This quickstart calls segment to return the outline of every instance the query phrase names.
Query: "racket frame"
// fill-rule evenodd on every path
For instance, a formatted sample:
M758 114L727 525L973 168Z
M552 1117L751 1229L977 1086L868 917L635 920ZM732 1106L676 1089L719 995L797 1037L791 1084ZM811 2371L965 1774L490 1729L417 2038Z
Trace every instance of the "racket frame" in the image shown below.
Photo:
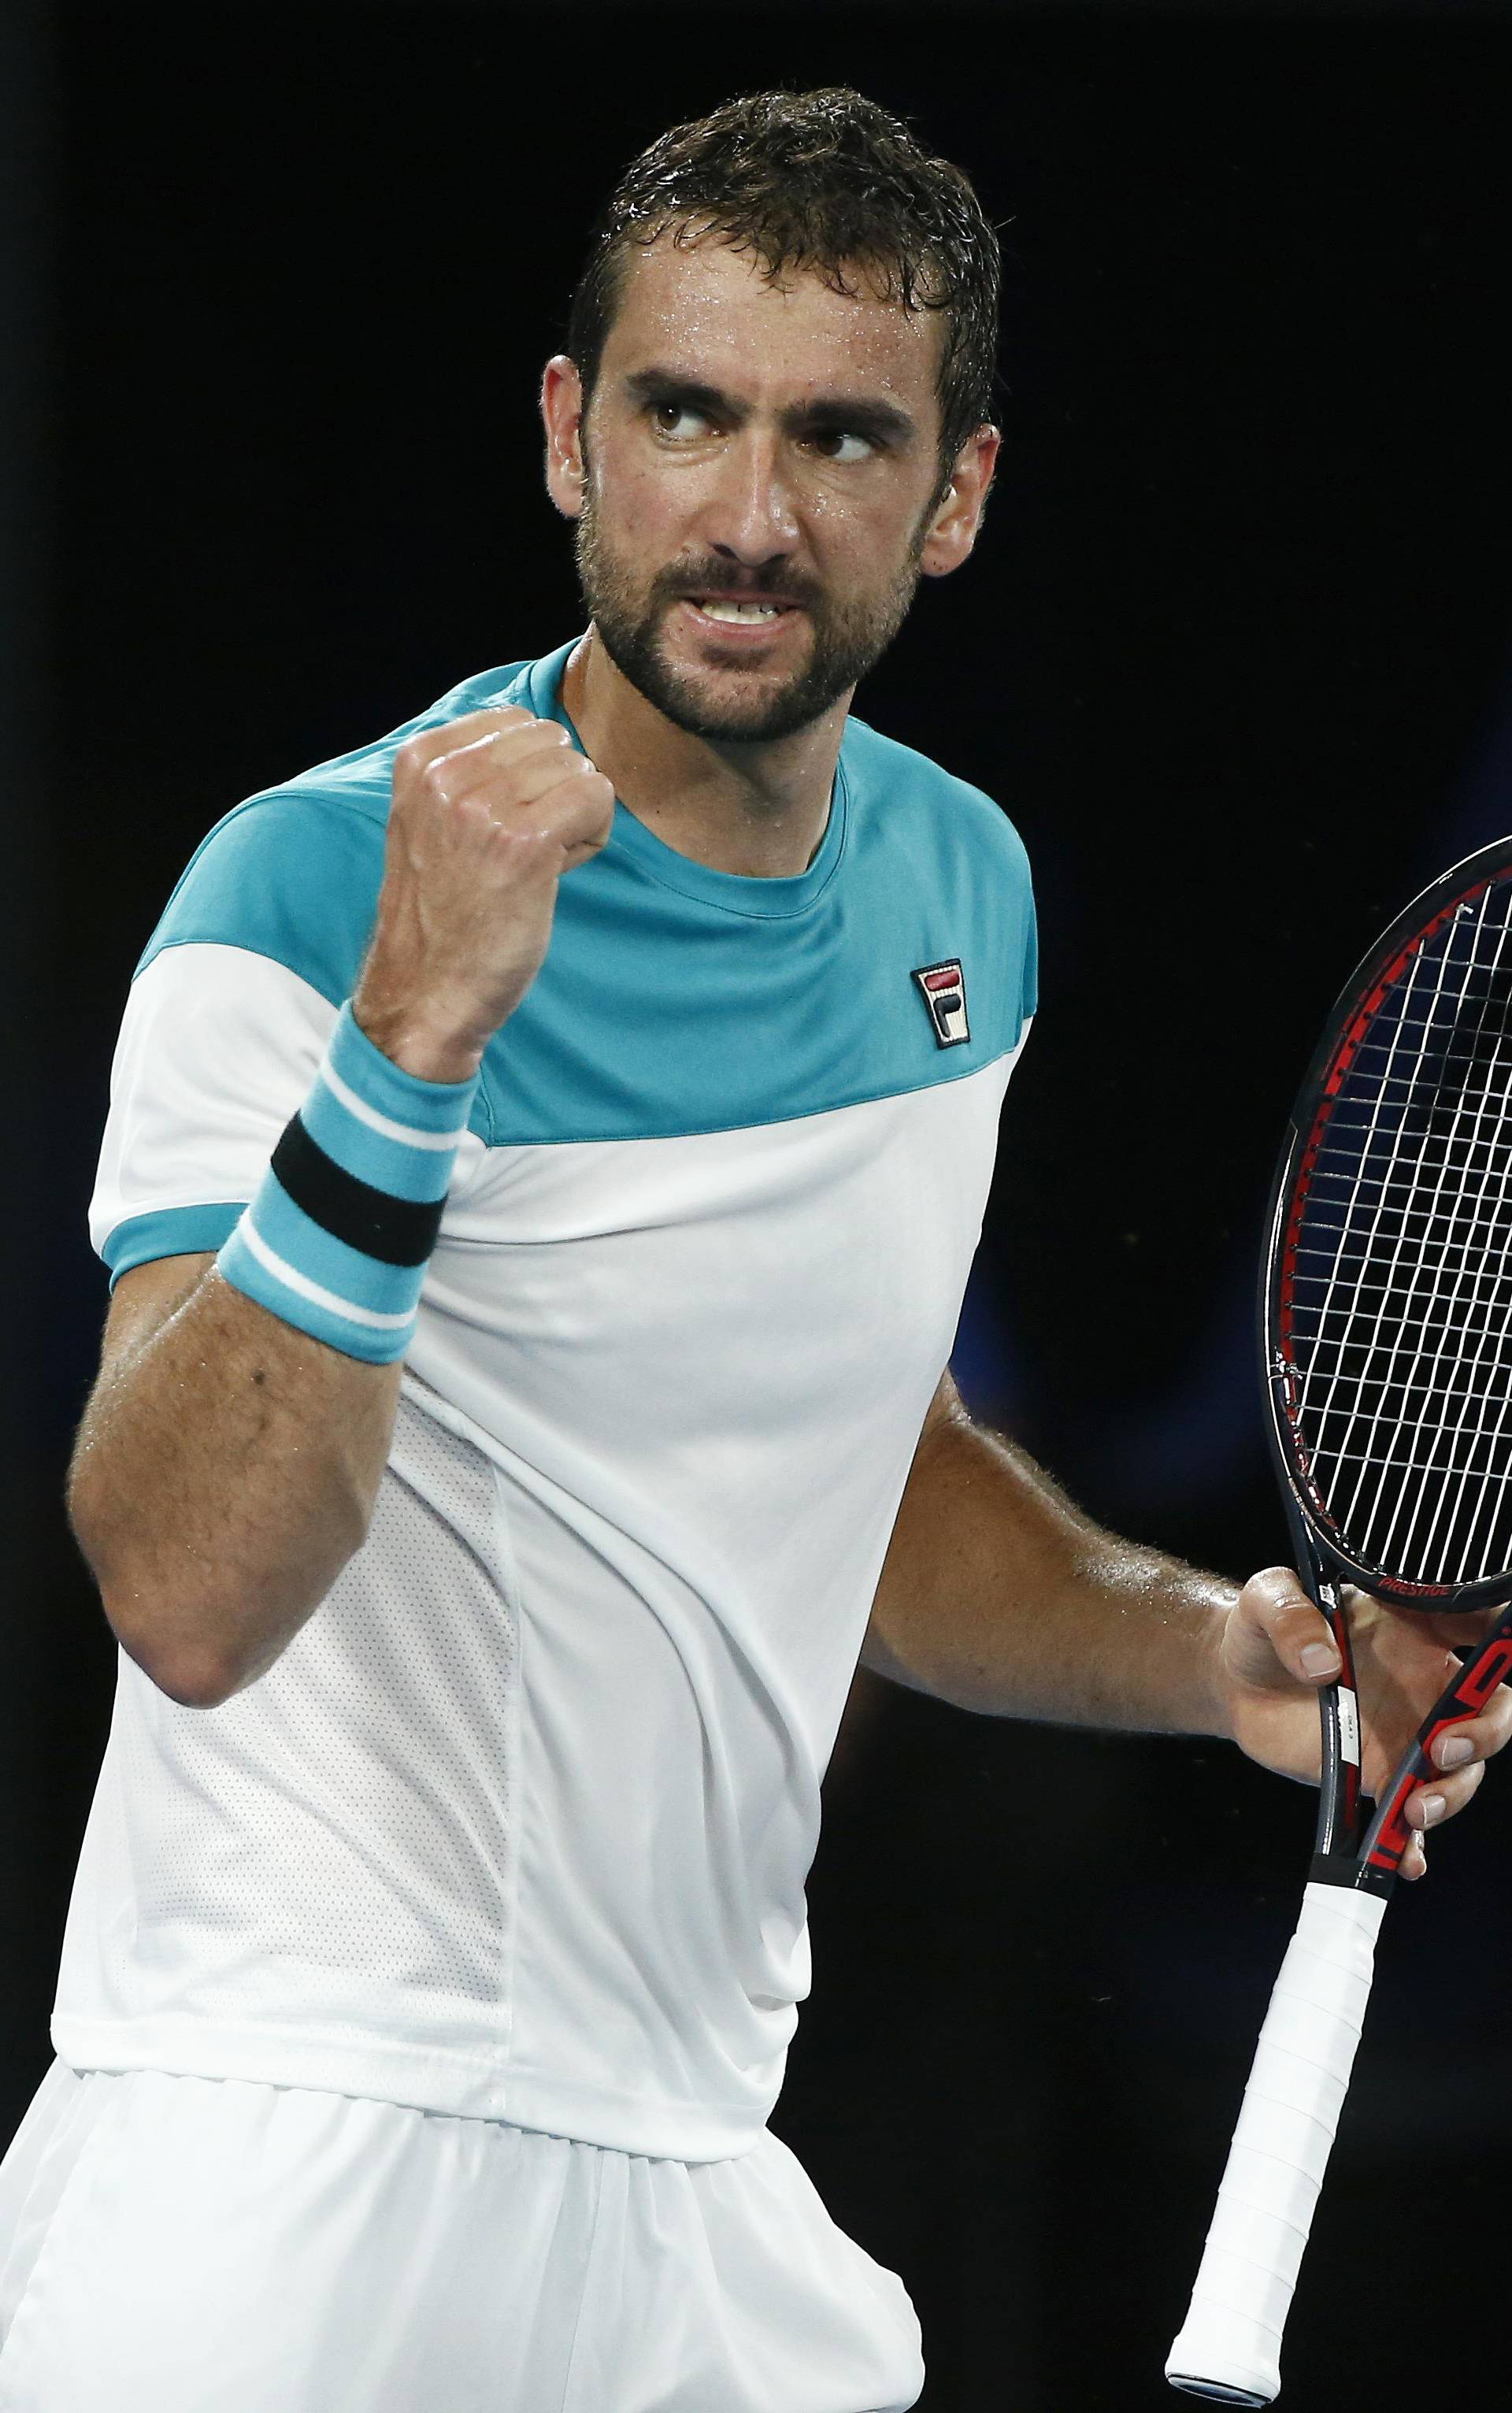
M1319 1693L1323 1754L1312 1879L1388 1895L1412 1832L1402 1813L1411 1791L1432 1769L1430 1750L1445 1727L1478 1713L1495 1688L1512 1673L1512 1568L1457 1587L1407 1582L1351 1554L1311 1480L1289 1409L1293 1374L1282 1326L1285 1249L1298 1216L1297 1183L1326 1128L1328 1110L1384 997L1408 957L1512 866L1512 839L1503 839L1449 867L1410 902L1356 968L1335 999L1297 1096L1271 1188L1258 1291L1259 1340L1267 1408L1267 1439L1290 1527L1297 1572L1306 1592L1327 1620L1341 1658L1341 1676ZM1350 1584L1393 1605L1441 1615L1503 1608L1436 1702L1379 1797L1368 1826L1363 1821L1358 1711L1347 1617L1341 1592Z

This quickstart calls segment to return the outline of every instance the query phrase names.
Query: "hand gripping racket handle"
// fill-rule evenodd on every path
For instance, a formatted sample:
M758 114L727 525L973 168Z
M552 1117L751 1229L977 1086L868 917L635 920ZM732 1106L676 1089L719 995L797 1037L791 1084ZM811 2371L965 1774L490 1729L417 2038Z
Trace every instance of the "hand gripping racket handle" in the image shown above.
M1174 2388L1208 2400L1251 2406L1267 2406L1280 2390L1279 2358L1282 2331L1353 2063L1372 1976L1374 1945L1385 1905L1384 1897L1314 1881L1307 1886L1298 1925L1281 1969L1265 2021L1187 2317L1170 2350L1164 2372Z

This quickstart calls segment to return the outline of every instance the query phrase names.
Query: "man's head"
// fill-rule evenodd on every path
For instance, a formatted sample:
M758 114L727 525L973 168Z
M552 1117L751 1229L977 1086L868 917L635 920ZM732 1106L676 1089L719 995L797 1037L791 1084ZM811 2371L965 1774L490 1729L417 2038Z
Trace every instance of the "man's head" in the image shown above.
M965 176L924 152L899 122L854 91L749 96L663 136L628 169L601 215L571 312L568 353L549 363L542 391L552 496L577 524L577 557L588 614L617 667L674 723L714 742L769 741L806 726L851 690L896 636L921 574L944 574L971 552L990 481L998 437L989 423L996 356L999 261L996 239ZM768 615L743 627L727 616L742 605Z

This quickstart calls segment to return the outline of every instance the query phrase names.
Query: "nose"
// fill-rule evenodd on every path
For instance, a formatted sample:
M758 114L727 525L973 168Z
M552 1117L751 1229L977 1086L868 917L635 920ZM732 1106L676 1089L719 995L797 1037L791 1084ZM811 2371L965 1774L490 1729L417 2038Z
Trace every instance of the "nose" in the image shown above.
M746 568L756 569L792 555L799 538L795 511L778 438L776 434L747 426L724 447L715 485L702 518L702 533L712 551Z

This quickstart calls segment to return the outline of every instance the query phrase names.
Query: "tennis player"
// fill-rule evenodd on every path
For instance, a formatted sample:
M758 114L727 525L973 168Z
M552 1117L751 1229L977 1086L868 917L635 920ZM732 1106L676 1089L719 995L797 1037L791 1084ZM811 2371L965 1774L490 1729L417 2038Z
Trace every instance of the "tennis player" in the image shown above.
M115 1714L77 1873L52 2034L57 2054L0 2170L0 2413L891 2413L922 2389L919 2329L903 2285L838 2232L768 2121L809 1971L804 1897L823 1769L856 1663L986 1713L1220 1735L1288 1775L1316 1778L1315 1701L1333 1646L1289 1573L1234 1585L1096 1530L1016 1447L972 1425L945 1370L992 1168L1000 1104L1034 1009L1034 916L1022 846L994 802L847 714L916 592L971 554L993 476L997 246L968 180L856 93L749 96L666 135L632 164L607 206L541 398L549 493L575 531L586 633L462 684L398 731L240 804L211 830L171 897L130 986L91 1222L113 1285L99 1377L78 1439L70 1511L121 1649ZM1447 1664L1428 1622L1366 1606L1359 1646L1370 1772L1394 1758ZM1469 1759L1416 1799L1418 1823L1460 1808L1508 1732L1506 1697L1459 1734Z

